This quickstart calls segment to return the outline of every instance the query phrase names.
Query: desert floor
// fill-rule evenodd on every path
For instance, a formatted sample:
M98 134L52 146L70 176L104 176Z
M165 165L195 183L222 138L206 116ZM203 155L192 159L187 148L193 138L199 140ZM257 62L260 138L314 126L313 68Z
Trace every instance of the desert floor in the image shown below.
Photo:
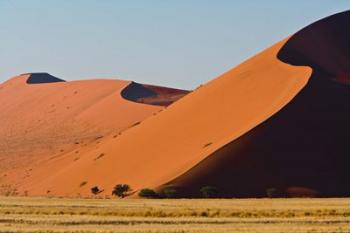
M137 232L142 233L153 232L255 232L350 232L350 199L209 199L162 199L156 200L134 199L81 199L0 197L0 232L103 232Z

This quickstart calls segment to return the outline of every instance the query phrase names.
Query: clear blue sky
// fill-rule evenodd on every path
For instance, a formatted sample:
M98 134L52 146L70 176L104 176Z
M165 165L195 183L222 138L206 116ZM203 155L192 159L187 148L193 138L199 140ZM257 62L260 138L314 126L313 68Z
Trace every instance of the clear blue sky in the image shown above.
M190 89L217 76L258 52L314 21L334 13L350 9L350 0L171 0L65 0L48 1L30 0L0 0L0 82L20 73L33 72L48 72L58 77L68 80L102 77L112 77L146 83L157 84Z

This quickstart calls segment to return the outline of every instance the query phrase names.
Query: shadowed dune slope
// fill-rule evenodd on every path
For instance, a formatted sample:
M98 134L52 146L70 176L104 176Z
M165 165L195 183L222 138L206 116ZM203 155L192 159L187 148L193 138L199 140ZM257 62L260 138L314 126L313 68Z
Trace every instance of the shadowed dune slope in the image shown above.
M30 176L30 171L43 162L56 157L61 157L65 154L73 151L75 155L74 159L79 159L83 150L90 145L95 145L108 136L118 134L162 109L164 107L139 104L123 99L119 93L132 82L115 80L94 80L63 82L48 74L25 74L13 78L0 85L0 119L1 123L0 130L0 183L7 183L14 185L24 177ZM61 166L69 166L68 163Z
M181 98L189 93L189 91L171 88L161 87L159 86L140 84L133 82L120 93L124 98L135 102L147 104L164 106L168 106Z
M45 73L30 73L30 74L26 82L29 84L35 84L48 83L61 82L65 82L65 80L60 79L49 74Z

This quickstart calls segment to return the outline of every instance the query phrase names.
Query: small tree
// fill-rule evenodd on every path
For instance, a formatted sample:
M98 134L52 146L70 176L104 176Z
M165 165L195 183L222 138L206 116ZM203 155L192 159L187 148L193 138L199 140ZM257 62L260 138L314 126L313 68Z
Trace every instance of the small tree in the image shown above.
M168 198L174 198L178 197L178 190L174 187L167 187L165 188L164 188L163 192L165 197Z
M147 188L143 189L141 189L139 193L138 192L139 197L148 198L154 198L158 197L158 195L154 190Z
M98 195L96 194L100 193L100 189L96 186L95 186L91 188L91 192L95 195Z
M131 191L131 189L129 185L125 184L119 184L115 186L112 192L112 195L115 195L119 197L124 198L129 191Z
M219 193L217 188L212 186L204 186L206 187L202 187L200 190L201 193L203 198L214 198L218 196L218 192Z

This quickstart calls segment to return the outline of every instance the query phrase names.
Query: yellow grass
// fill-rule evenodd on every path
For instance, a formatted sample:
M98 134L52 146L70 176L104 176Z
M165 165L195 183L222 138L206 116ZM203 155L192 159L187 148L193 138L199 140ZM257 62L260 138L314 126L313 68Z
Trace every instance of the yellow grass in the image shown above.
M215 199L205 200L201 199L159 200L127 199L123 200L115 199L74 199L14 197L0 197L0 232L53 232L67 233L80 232L125 232L154 233L167 232L180 233L184 232L197 233L202 233L220 232L224 233L237 232L267 232L279 232L283 233L294 232L302 233L307 232L313 233L326 232L350 232L350 199Z

